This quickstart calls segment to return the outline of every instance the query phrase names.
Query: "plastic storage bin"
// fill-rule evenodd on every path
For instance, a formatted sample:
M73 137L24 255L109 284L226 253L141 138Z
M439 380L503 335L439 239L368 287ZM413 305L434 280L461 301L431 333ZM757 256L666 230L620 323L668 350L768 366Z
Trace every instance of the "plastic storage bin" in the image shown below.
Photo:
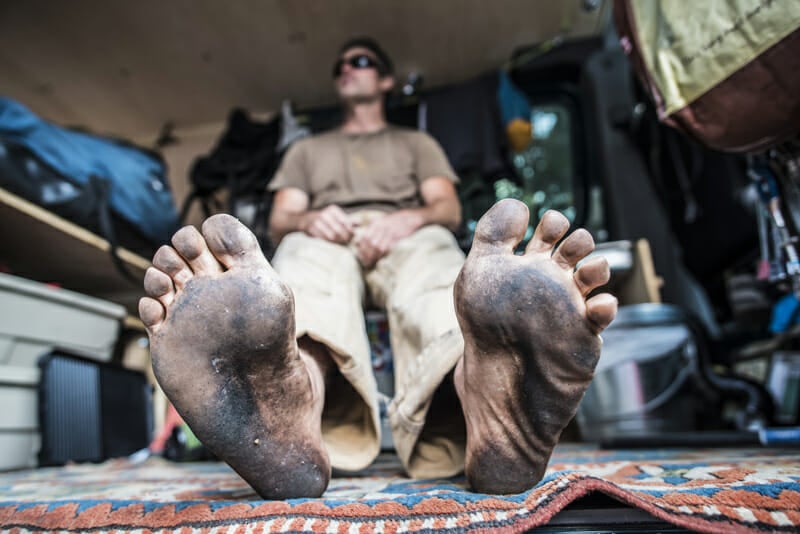
M124 307L106 301L10 275L0 274L0 365L25 366L36 366L39 357L58 347L98 361L107 361L111 358L119 332L121 321L127 314Z
M38 428L38 396L37 389L39 381L40 371L35 367L0 366L0 424L0 470L4 470L33 467L37 466L37 452L40 447L40 436Z

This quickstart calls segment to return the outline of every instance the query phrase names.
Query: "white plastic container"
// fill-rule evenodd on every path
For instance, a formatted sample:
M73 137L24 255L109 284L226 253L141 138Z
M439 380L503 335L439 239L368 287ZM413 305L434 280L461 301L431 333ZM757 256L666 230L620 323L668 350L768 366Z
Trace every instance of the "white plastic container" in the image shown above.
M36 366L39 357L57 347L79 355L101 361L107 361L111 358L119 332L121 321L126 315L125 308L119 305L71 291L0 273L0 365L25 366Z
M39 369L35 367L0 366L0 404L3 408L0 412L0 471L4 470L35 467L37 463L37 456L40 446L40 436L38 426L38 401L37 388L39 381Z

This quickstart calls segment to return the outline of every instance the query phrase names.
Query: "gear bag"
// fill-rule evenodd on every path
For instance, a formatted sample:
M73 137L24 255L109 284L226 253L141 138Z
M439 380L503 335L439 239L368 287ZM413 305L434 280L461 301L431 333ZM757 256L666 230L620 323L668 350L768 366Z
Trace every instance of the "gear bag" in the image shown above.
M233 109L229 115L226 128L215 146L209 154L196 158L189 173L192 189L181 210L181 220L185 221L192 204L199 201L205 217L223 211L240 218L256 235L264 247L266 238L266 229L271 199L267 192L267 184L277 169L283 153L277 147L281 132L281 123L278 117L266 122L253 121L243 109ZM227 198L227 206L220 204L217 194L224 191ZM245 213L245 207L252 208L252 214Z
M746 0L687 2L660 0L615 0L614 11L615 23L624 48L630 57L635 71L656 104L660 120L682 131L710 148L733 152L757 151L790 138L800 130L800 1Z
M60 127L42 120L21 104L10 99L0 97L0 187L22 197L104 237L111 245L113 254L118 244L140 253L150 255L159 246L167 242L179 226L178 216L166 178L166 166L160 155L119 140ZM118 266L123 265L114 255Z

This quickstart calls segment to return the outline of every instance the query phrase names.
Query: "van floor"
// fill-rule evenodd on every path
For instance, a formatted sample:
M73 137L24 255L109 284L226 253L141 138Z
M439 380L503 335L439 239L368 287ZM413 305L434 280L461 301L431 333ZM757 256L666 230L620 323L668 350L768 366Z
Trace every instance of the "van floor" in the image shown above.
M394 454L385 453L366 471L345 476L337 472L323 498L264 502L225 464L216 462L174 463L159 457L115 459L99 464L82 464L0 473L0 529L120 532L187 528L191 531L238 532L377 532L460 531L476 529L520 532L537 527L553 532L644 532L797 531L800 526L800 449L701 449L604 450L585 445L562 445L557 448L544 479L535 487L518 495L496 496L468 492L463 476L442 480L412 480L405 477Z

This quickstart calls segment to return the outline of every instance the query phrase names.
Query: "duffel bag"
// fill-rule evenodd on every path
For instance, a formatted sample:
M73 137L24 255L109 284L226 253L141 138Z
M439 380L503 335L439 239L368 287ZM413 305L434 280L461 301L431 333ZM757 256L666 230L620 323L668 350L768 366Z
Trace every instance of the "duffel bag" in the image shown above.
M758 151L793 137L800 131L800 2L793 0L710 0L693 2L665 0L615 0L614 19L623 47L630 57L635 71L656 104L660 120L684 132L711 149L734 152Z
M179 226L178 215L166 177L166 165L159 154L120 140L66 128L44 121L18 102L0 96L0 186L101 235L115 245L118 237L120 244L141 253L149 253L160 245L166 243Z

